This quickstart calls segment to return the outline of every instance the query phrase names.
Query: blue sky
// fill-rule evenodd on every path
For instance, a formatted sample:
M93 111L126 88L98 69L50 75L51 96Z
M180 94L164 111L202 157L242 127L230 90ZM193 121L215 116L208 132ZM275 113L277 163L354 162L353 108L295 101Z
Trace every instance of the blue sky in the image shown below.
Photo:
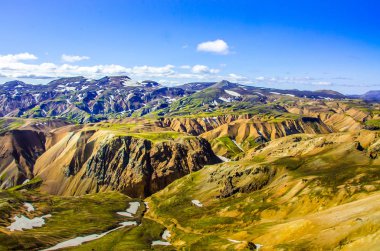
M301 1L270 1L227 1L131 0L127 1L115 0L67 0L57 1L1 0L0 8L0 83L12 79L20 79L29 83L44 83L58 77L82 75L93 78L105 75L128 75L137 80L152 79L171 85L194 81L208 81L225 79L253 85L279 88L318 89L331 89L346 93L359 93L380 88L380 1Z

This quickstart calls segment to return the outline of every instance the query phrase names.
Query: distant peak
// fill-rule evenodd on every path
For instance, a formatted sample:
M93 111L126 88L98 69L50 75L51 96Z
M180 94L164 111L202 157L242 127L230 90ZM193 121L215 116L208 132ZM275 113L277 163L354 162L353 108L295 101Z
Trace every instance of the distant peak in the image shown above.
M238 87L238 84L232 83L230 81L226 80L221 80L223 81L217 82L217 83L213 85L213 87L222 88L234 88Z
M82 82L86 80L86 78L82 76L79 76L75 77L66 77L57 79L52 81L48 83L48 85L61 84L71 83Z
M322 90L318 90L314 92L326 93L325 94L335 95L344 96L344 95L336 91L324 89Z
M22 81L16 80L12 80L14 81L9 81L4 83L4 85L10 86L13 85L25 85L27 84Z
M132 79L128 76L124 75L119 75L121 76L107 76L103 78L105 78L115 80L119 80L117 79L122 80L130 80Z

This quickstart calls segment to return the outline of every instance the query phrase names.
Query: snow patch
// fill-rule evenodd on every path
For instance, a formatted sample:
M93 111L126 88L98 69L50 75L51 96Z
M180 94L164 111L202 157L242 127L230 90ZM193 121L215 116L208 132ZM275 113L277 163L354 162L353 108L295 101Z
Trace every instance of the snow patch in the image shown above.
M169 102L167 103L171 103L177 101L177 99L176 98L172 98L169 96L163 96L163 98L164 98Z
M203 207L203 204L198 200L192 200L191 202L198 207Z
M215 100L212 100L214 101L210 104L216 105L220 104Z
M31 229L35 227L42 227L45 223L45 218L48 218L52 216L49 214L39 217L37 217L30 219L22 215L20 217L16 216L13 219L15 220L11 225L7 227L10 231L23 231L23 229Z
M139 82L138 82L131 80L124 80L122 83L123 86L138 86L140 85Z
M226 239L229 241L235 243L240 243L243 241L240 241L232 239Z
M128 217L133 217L134 214L136 214L140 205L140 203L138 202L129 202L129 208L125 210L127 211L125 212L117 212L117 214Z
M226 162L230 162L231 160L223 156L221 156L217 155L217 156L221 161Z
M219 97L219 99L225 102L231 102L231 99L229 98Z
M166 229L163 233L162 235L162 239L167 240L169 240L167 239L171 237L170 231Z
M134 94L135 93L130 93L128 94L126 99L129 100Z
M157 241L152 241L152 246L159 245L167 246L172 245L170 244L172 243L168 242L168 238L172 237L171 236L170 231L166 229L163 233L161 238L166 241L156 240Z
M33 212L35 210L32 204L30 203L25 202L23 205L25 207L26 207L28 212Z
M156 241L152 241L152 245L151 243L152 246L160 245L167 246L171 245L170 242L157 240Z
M238 97L242 96L238 93L234 91L229 90L225 90L226 93L233 96Z
M36 102L38 102L38 99L41 94L33 94L33 96Z
M256 247L257 247L257 251L261 250L260 249L263 245L255 243Z
M58 92L73 91L77 88L74 87L65 87L59 90L58 91Z
M295 95L291 94L283 94L291 97L295 97Z
M146 209L147 211L149 208L148 202L144 202Z
M243 148L239 145L241 144L239 144L234 140L232 140L235 145L242 151L244 152Z

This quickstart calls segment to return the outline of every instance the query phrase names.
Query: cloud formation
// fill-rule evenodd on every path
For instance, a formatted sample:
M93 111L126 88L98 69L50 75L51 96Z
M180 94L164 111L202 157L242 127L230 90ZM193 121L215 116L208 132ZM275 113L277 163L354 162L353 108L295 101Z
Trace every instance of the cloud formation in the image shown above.
M182 69L191 69L191 66L189 65L183 65L179 67Z
M247 77L237 74L233 73L229 73L231 74L228 74L228 76L227 80L234 82L248 83L252 83L251 82Z
M134 76L159 77L167 76L175 73L173 69L174 65L167 65L159 67L151 66L142 66L126 67L114 64L104 65L82 66L72 64L57 64L48 62L44 63L36 63L24 62L27 60L34 60L39 59L35 55L28 53L21 53L17 54L0 55L0 75L9 78L34 78L38 79L53 78L77 76L81 75L89 77L97 77L107 75L121 75L126 74ZM71 60L78 61L79 58L65 58ZM72 57L80 57L78 56L69 56Z
M82 61L84 60L88 60L91 58L87 56L70 55L63 54L61 57L62 61L71 63L76 62Z
M212 68L206 65L201 64L193 65L185 65L175 66L171 64L160 66L151 66L147 65L126 67L121 65L114 64L94 65L80 65L73 63L68 63L58 64L50 62L39 62L37 56L27 52L25 53L0 55L0 77L12 79L22 78L37 79L51 79L65 77L82 76L90 78L97 78L105 76L126 75L137 80L152 79L161 79L160 81L172 84L176 83L180 84L187 81L216 81L227 80L244 84L266 86L264 85L273 86L283 85L287 86L295 84L303 86L340 86L334 80L323 78L315 78L307 76L301 76L293 77L287 76L283 77L279 76L272 77L264 76L259 76L251 78L235 73L229 73L221 74L222 70L226 72L226 69L219 68Z
M328 81L317 81L319 82L314 82L311 84L315 85L324 86L328 86L332 85L332 83Z
M39 59L34 55L26 52L24 53L14 54L0 55L0 64L3 63L3 64L10 63L14 63L20 61L30 60L34 60Z
M217 54L226 55L229 53L229 47L227 43L224 40L218 39L214 41L208 41L200 43L197 46L197 51L204 52L208 52Z
M120 65L113 64L103 65L95 65L85 66L72 63L57 64L49 62L38 63L32 61L38 59L38 57L29 53L16 54L0 55L0 76L8 78L23 78L42 79L66 77L79 76L83 76L93 78L116 75L127 75L133 78L163 78L170 79L207 80L220 77L215 74L219 73L219 69L211 68L205 65L193 65L195 66L185 65L177 67L173 65L169 64L162 66L147 66L149 65L127 67ZM71 56L75 58L80 56Z
M219 72L221 70L217 69L211 69L207 66L203 65L194 65L191 69L193 73L200 74L198 73L211 74L215 74Z

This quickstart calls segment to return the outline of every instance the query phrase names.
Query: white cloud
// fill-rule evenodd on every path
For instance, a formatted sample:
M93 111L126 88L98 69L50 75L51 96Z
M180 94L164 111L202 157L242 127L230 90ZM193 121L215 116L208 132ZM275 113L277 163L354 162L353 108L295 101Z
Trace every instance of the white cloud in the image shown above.
M0 76L11 79L20 78L24 78L43 79L78 76L82 76L95 79L106 76L123 75L127 75L137 80L143 80L148 78L165 80L171 84L180 83L197 80L202 81L219 81L225 79L232 81L243 82L248 78L233 73L226 75L219 75L219 69L214 69L202 64L191 66L187 65L183 65L177 68L173 65L169 64L162 66L147 66L149 65L127 67L120 65L113 64L103 65L86 65L84 66L71 63L58 64L47 62L40 63L27 61L25 60L34 60L38 58L34 55L29 53L22 53L18 54L0 55Z
M209 41L203 42L197 45L197 51L205 52L209 52L217 54L225 55L229 53L229 48L228 44L224 41L220 39L218 39L214 41Z
M14 54L0 55L0 64L13 63L15 63L21 61L30 60L34 60L38 59L35 55L28 53L20 53L18 54Z
M265 77L261 76L255 78L257 79L255 80L260 81L264 81L265 79Z
M314 82L311 84L315 85L324 86L328 86L332 85L332 83L327 81L320 81L318 82Z
M215 74L219 72L221 70L217 69L211 69L207 66L203 65L194 65L191 70L192 70L192 72L197 74L201 73L208 74Z
M98 77L106 75L122 75L124 74L134 76L157 77L165 77L174 74L173 65L167 65L159 67L153 66L142 66L126 67L114 64L106 65L81 66L73 64L63 64L59 65L49 62L37 64L22 62L25 60L30 60L37 59L37 57L29 53L0 55L0 75L10 78L51 78L66 77L82 75L88 77Z
M171 75L175 73L173 69L175 66L169 64L162 67L144 66L135 66L132 68L131 68L128 70L131 74L141 76L146 75L154 77Z
M61 57L62 61L71 63L81 61L90 59L90 57L86 56L70 55L63 54Z
M247 77L233 73L229 73L231 74L228 74L228 79L229 81L238 82L245 82L250 80Z

